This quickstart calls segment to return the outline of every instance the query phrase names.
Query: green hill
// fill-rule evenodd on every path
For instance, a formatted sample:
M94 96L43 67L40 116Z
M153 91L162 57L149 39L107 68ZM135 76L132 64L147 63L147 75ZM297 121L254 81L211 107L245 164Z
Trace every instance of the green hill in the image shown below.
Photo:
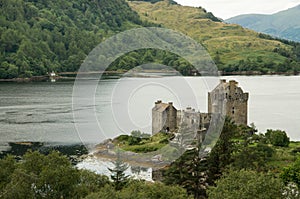
M238 24L242 26L256 31L261 32L282 38L295 41L300 42L300 20L299 22L300 14L300 5L271 15L261 15L257 14L241 15L226 20L225 22Z
M131 28L145 26L161 26L180 31L200 42L205 46L220 69L226 72L259 71L263 73L300 71L299 67L300 48L297 43L276 40L266 35L245 29L240 26L223 23L211 13L202 8L195 8L178 5L171 0L162 1L156 0L144 0L148 2L117 0L77 0L71 1L63 0L57 1L43 0L0 0L0 78L29 77L33 76L44 75L53 70L57 72L70 71L76 71L89 52L99 43L112 35ZM144 64L153 61L174 67L185 75L191 74L191 65L181 58L170 53L157 50L142 50L124 55L111 66L110 70L122 69L127 70L134 66Z
M1 0L0 3L0 68L0 78L26 77L43 75L50 71L76 71L87 54L99 43L104 39L120 31L142 25L140 18L128 5L124 0L97 0L93 1L85 0L76 0L72 1L64 0L55 1L49 0Z
M205 46L220 69L226 72L257 71L261 73L299 71L299 65L300 49L296 43L273 39L272 37L249 30L237 25L220 22L213 14L208 12L204 9L170 4L167 0L153 4L146 2L134 2L128 3L132 8L139 13L142 19L155 23L160 24L165 27L183 32L198 41Z

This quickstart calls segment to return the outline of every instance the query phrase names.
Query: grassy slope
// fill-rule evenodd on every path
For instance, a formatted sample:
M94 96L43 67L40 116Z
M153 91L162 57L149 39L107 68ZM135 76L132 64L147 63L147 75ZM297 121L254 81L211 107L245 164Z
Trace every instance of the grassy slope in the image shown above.
M158 150L165 146L168 142L168 138L169 140L171 136L171 134L162 133L158 133L147 139L141 139L138 143L132 144L130 144L129 140L131 136L119 136L118 138L114 139L114 144L119 146L122 149L126 151L130 151L138 153L145 153Z
M162 24L164 27L180 31L186 34L204 45L208 50L211 56L215 58L217 52L221 58L221 62L228 65L237 61L238 60L255 60L259 57L261 57L263 62L268 63L284 63L287 58L272 51L276 48L283 48L290 51L291 47L282 43L279 41L270 40L259 38L258 33L247 29L245 29L238 25L226 24L222 22L216 22L204 17L207 13L202 9L177 5L171 5L166 2L160 2L153 4L145 2L129 2L129 4L134 10L138 12L142 19L152 22Z

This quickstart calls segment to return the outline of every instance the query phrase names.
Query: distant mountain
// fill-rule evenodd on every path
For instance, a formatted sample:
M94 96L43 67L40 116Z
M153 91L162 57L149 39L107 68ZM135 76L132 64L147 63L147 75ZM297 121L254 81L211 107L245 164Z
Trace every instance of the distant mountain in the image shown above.
M225 20L226 22L231 23L238 24L244 27L260 32L272 35L278 37L299 42L300 42L300 5L271 15L251 14L241 15Z

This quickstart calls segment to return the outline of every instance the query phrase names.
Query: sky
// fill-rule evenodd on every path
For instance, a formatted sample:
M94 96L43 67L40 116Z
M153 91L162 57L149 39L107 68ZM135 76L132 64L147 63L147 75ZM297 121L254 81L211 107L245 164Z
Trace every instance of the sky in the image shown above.
M220 18L225 19L242 14L272 14L282 10L285 10L300 4L300 0L175 0L178 4L184 5L198 7L200 6L204 8L209 12L212 12L215 16Z

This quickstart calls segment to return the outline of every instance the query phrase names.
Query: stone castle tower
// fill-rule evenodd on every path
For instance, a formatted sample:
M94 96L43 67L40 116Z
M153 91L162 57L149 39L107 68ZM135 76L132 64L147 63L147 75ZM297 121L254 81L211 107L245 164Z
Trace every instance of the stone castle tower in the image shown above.
M155 105L152 110L152 133L154 134L162 131L165 132L170 132L168 131L174 132L177 127L177 109L174 107L172 102L166 103L162 103L161 99L160 101L159 99L156 103L155 101Z
M219 85L212 91L208 93L208 113L221 113L231 117L236 124L242 124L247 125L248 118L248 101L249 95L248 93L244 93L242 89L239 86L238 88L238 84L235 80L231 80L227 83L226 80L221 80Z

